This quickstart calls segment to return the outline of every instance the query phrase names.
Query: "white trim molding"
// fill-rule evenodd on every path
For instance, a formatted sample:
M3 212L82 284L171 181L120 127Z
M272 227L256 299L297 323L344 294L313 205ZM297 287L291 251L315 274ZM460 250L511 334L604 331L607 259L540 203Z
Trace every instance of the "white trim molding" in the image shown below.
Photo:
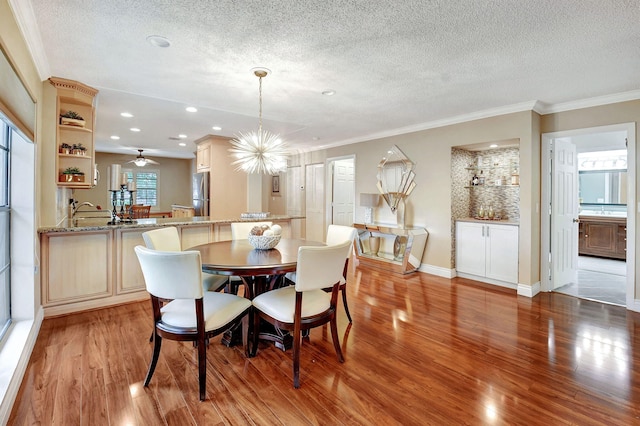
M439 267L422 263L418 269L418 271L450 279L455 278L456 274L454 269Z
M0 350L0 424L7 424L14 403L24 376L31 355L40 330L44 315L44 310L40 307L33 320L16 321L11 327L10 333Z
M531 284L533 285L518 284L517 287L517 294L520 296L524 296L530 298L532 298L537 295L540 291L540 283L538 280L538 282Z

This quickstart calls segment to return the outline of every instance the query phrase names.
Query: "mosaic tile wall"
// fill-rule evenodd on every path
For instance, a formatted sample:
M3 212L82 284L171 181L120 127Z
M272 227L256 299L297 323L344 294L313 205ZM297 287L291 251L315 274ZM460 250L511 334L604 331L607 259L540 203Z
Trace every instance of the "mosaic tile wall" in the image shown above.
M469 151L452 147L451 160L452 202L451 209L452 224L451 228L452 240L451 264L455 266L455 219L477 216L481 204L486 209L492 206L496 216L513 221L519 221L519 185L511 185L511 178L514 173L519 174L519 148L507 148L484 151ZM475 174L484 183L480 185L473 186L471 181ZM495 184L500 179L500 185Z

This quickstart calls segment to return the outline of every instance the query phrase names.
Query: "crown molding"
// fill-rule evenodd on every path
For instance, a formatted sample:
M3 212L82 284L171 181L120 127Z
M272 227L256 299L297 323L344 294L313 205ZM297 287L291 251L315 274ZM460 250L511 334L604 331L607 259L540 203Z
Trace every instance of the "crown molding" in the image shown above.
M538 100L525 102L502 107L485 110L444 119L390 130L371 134L366 136L348 139L328 144L323 144L321 147L315 148L304 149L305 152L315 151L394 136L451 125L502 115L530 110L542 115L610 104L636 100L640 99L640 89L631 91L574 101L555 104L546 104Z
M403 127L366 135L355 138L343 140L334 143L324 144L320 147L306 149L305 152L309 152L341 146L390 137L453 125L472 121L487 118L525 111L535 111L535 108L540 108L540 101L529 101L501 107L500 107L433 121L410 126Z
M18 0L8 0L9 5L16 19L18 27L22 33L41 81L47 80L51 76L48 60L44 50L41 36L38 27L34 12L30 1Z
M542 115L592 107L600 106L610 104L636 100L640 99L640 89L631 91L607 95L580 100L561 103L548 105L543 108L539 113Z

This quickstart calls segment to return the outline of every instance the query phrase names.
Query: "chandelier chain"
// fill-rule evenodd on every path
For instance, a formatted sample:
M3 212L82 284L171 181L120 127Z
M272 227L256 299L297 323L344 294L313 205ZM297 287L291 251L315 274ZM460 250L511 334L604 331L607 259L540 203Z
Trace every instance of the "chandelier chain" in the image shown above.
M259 133L261 136L262 132L262 77L259 77Z

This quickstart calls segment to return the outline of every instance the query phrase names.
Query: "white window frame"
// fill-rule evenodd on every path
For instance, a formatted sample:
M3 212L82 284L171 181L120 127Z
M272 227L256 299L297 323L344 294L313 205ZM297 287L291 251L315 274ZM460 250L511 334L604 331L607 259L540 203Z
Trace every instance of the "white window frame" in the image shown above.
M160 204L160 170L156 169L146 168L142 169L135 168L122 169L122 173L126 173L128 177L130 172L133 177L133 181L136 183L136 187L138 187L137 177L136 173L156 173L156 188L155 186L156 194L156 203L151 205L152 210L156 210ZM139 204L137 198L137 193L135 196L134 204ZM148 205L145 201L143 204Z

